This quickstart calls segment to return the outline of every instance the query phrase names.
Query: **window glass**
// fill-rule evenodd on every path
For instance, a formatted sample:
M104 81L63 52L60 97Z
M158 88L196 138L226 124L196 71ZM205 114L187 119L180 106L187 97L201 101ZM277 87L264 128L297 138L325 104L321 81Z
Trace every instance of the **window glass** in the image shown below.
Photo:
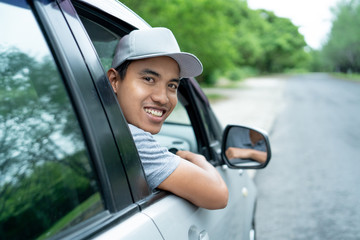
M1 34L0 43L0 239L45 239L86 220L104 210L104 206L99 192L97 179L91 165L80 128L55 63L34 17L26 6L25 2L16 1L17 6L13 6L0 2L0 30Z
M166 121L166 122L171 123L177 123L187 125L191 125L191 123L189 117L185 108L182 102L179 101L178 103L171 114L169 116Z
M111 68L111 65L113 58L116 46L121 37L117 34L110 30L104 27L92 20L80 15L80 18L97 52L104 69L106 71Z
M188 102L178 90L178 97L179 101L173 111L166 120L163 125L160 132L156 135L154 135L155 139L159 142L161 146L167 147L169 149L188 150L186 151L198 152L198 144L193 127L189 118L186 108L189 104Z

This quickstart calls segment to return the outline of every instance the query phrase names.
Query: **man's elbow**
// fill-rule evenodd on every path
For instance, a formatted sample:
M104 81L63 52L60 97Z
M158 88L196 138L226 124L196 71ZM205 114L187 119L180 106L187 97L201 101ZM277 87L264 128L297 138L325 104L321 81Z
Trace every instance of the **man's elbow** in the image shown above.
M214 200L213 204L210 204L212 205L207 208L213 210L219 209L222 209L226 207L228 203L229 195L228 189L226 186L221 189L219 189L218 193L216 195L216 200Z
M228 203L229 195L228 189L226 186L223 190L223 193L221 195L221 199L220 197L221 200L219 204L219 208L217 209L222 209L226 207Z

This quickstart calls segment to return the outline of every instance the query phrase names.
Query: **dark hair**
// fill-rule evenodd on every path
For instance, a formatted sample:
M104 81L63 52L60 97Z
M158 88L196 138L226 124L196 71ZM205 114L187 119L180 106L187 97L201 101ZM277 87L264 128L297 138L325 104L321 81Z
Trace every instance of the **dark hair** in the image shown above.
M123 80L125 78L128 67L132 61L133 60L127 60L125 61L121 64L121 65L116 68L115 68L118 72L120 76L120 79Z

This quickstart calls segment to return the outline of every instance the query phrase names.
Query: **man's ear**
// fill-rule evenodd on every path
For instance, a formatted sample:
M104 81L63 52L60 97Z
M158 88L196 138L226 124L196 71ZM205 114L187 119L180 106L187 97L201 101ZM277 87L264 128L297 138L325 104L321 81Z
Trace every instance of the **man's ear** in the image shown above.
M115 68L110 68L107 72L107 76L109 80L114 92L117 93L116 86L117 78L118 74L117 70L113 69Z

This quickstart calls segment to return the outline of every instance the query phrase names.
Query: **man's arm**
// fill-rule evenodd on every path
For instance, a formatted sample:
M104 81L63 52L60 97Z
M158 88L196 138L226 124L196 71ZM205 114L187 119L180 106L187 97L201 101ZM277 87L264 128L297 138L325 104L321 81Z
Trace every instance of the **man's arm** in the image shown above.
M209 209L220 209L226 207L228 200L228 189L223 179L214 167L206 160L204 156L187 151L178 151L176 154L182 158L178 166L173 173L162 182L158 187L160 189L169 191L180 197L181 197L191 202L197 206Z
M225 153L228 159L240 158L247 159L249 158L254 160L260 163L265 163L267 158L267 152L251 149L246 149L233 147L229 147L226 151Z

